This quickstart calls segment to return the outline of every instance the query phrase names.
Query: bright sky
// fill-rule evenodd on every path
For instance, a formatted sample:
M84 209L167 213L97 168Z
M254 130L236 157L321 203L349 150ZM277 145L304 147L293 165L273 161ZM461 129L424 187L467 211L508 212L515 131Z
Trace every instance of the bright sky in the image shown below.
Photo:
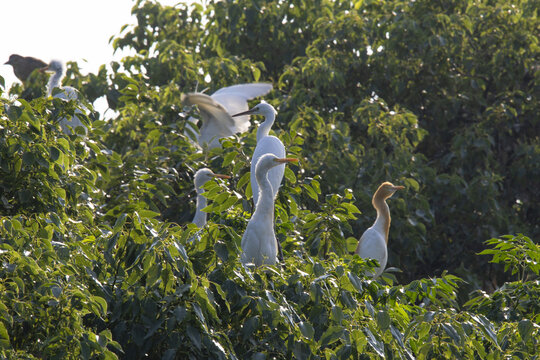
M0 0L0 75L5 79L7 91L13 82L18 82L10 65L4 65L11 54L36 57L48 63L52 59L58 59L65 62L76 61L81 68L82 73L97 72L100 65L109 63L112 59L119 60L123 55L118 53L113 56L113 49L109 41L110 37L118 35L122 26L126 24L136 24L136 19L131 14L131 8L135 5L135 0ZM182 0L158 0L164 5L174 5Z

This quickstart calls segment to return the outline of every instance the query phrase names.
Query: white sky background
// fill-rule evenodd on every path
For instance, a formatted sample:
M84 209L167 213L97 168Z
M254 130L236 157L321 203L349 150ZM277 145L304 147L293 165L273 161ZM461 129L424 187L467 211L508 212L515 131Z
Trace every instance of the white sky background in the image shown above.
M64 62L73 61L77 62L83 74L90 72L97 73L101 64L107 64L113 60L120 60L124 55L118 52L113 56L113 47L109 42L110 37L119 35L122 26L126 24L134 25L137 21L131 14L131 9L135 4L135 0L0 0L0 75L4 78L6 85L5 90L8 90L13 82L20 82L15 76L10 65L4 65L11 54L18 54L22 56L33 56L48 63L52 59L58 59ZM182 0L158 0L162 5L175 5Z

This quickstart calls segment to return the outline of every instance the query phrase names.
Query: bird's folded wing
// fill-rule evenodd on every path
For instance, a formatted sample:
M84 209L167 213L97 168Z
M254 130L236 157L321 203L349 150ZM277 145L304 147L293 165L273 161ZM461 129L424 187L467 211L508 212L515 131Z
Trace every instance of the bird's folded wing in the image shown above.
M38 69L43 68L47 66L47 65L48 64L43 61L33 57L26 57L26 58L28 61L29 66L33 69Z

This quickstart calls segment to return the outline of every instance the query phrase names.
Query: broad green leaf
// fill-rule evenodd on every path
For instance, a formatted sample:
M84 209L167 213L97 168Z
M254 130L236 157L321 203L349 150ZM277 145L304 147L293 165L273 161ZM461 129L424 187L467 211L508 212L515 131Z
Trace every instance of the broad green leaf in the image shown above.
M370 330L367 327L363 329L366 334L368 344L374 349L379 356L384 357L384 346L383 342L377 339Z
M533 329L533 323L528 319L522 319L518 324L518 330L521 337L524 342L528 341L532 333Z
M343 334L344 329L340 326L331 326L324 332L319 341L321 345L322 346L326 346L331 344L339 340Z
M381 310L377 312L376 320L378 325L383 332L387 330L389 328L390 324L390 317L387 311Z

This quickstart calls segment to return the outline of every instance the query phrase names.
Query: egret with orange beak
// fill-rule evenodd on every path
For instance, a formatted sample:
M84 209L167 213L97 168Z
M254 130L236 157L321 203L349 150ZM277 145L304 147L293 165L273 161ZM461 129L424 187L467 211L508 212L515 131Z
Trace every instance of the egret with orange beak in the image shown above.
M257 163L255 171L256 179L258 183L259 195L255 210L247 226L241 242L242 252L240 261L244 264L252 263L258 266L265 264L272 265L277 262L278 245L274 229L274 194L268 176L271 169L284 164L298 161L297 159L291 158L279 158L273 154L266 154L261 157Z
M376 270L375 274L370 274L375 278L381 275L385 268L387 263L388 253L387 248L388 238L391 220L389 207L386 202L397 190L404 189L404 186L396 186L389 182L384 182L379 186L372 199L372 206L376 209L377 215L376 219L373 225L364 232L360 239L355 252L363 258L370 258L378 260L380 265Z

